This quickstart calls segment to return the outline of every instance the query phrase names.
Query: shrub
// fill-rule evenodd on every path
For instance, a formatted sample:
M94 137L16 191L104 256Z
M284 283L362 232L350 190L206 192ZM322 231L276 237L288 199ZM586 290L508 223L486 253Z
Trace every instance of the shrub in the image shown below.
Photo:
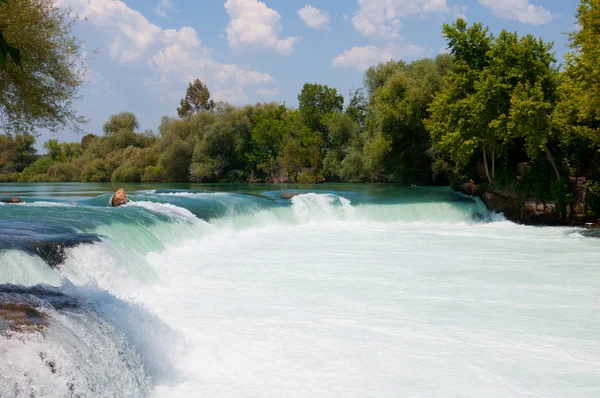
M144 172L141 178L141 182L163 182L165 178L165 172L163 168L159 166L147 166L144 170Z
M112 174L111 179L112 182L140 182L142 173L143 173L141 169L133 166L122 165L115 170Z

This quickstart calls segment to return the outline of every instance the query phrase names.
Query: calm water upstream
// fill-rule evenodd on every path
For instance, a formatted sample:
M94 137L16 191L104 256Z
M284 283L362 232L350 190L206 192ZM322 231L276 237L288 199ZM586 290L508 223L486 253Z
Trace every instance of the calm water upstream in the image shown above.
M600 239L587 237L582 229L519 226L487 211L480 201L453 195L449 188L406 188L378 185L321 185L317 187L250 185L124 185L132 202L120 208L108 208L109 197L119 187L108 184L0 184L0 197L20 196L25 204L0 204L0 307L25 305L36 310L43 325L20 334L7 329L0 318L0 397L455 397L600 397ZM282 199L281 192L299 194L291 199Z

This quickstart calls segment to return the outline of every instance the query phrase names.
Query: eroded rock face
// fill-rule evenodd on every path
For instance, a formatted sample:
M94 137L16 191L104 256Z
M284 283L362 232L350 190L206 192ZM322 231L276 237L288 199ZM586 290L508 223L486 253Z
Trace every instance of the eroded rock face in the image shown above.
M114 207L118 207L123 205L129 202L128 196L127 195L123 189L119 189L113 196L111 200L111 206Z
M19 198L15 197L12 198L6 199L4 199L0 200L1 203L11 204L15 204L24 203Z

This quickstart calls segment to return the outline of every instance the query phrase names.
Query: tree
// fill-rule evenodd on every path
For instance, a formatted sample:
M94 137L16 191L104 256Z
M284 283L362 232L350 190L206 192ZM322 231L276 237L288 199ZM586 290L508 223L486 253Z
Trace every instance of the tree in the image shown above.
M187 90L186 95L180 102L180 107L177 108L178 117L184 118L204 110L211 110L215 107L215 103L210 98L210 92L207 86L200 80L197 79L190 83Z
M461 18L453 25L444 25L444 33L455 58L455 67L446 80L446 87L435 99L430 108L431 116L426 123L433 140L433 153L436 157L436 165L457 172L465 167L475 153L482 153L486 176L490 185L495 182L496 162L517 138L525 139L527 153L534 159L541 148L546 154L559 180L560 176L559 168L550 151L548 143L552 134L549 117L557 99L557 73L552 45L528 35L520 38L517 33L502 31L496 39L480 23L469 26Z
M285 106L280 105L275 115L260 115L256 121L256 125L252 131L250 141L250 148L246 155L251 171L258 170L266 173L269 182L275 182L280 178L279 161L284 136L288 127L288 122L285 116L287 110Z
M44 143L43 147L48 151L48 155L52 161L62 161L61 157L62 153L60 145L58 140L56 139L50 139Z
M600 145L600 0L581 0L576 16L580 29L570 34L570 47L572 52L566 55L567 63L563 81L560 89L562 98L560 102L558 112L554 119L564 127L570 127L576 132L594 141L596 145Z
M20 134L12 136L4 134L0 134L0 174L8 174L16 172L20 172L35 161L36 150L34 146L35 142L35 138L29 134Z
M69 10L58 8L52 0L11 0L0 2L0 12L2 24L2 52L6 51L14 59L21 63L10 62L0 65L0 127L8 133L32 132L40 127L55 131L61 128L70 128L78 132L85 119L76 115L72 102L78 98L78 90L86 73L85 60L82 44L70 31L76 22ZM10 46L5 45L10 38Z
M361 129L364 128L365 121L368 109L368 102L364 92L364 88L360 88L351 90L349 98L350 100L348 105L345 110L345 113L356 122Z
M342 95L338 95L336 88L329 88L327 85L313 84L306 83L298 97L299 103L299 110L305 120L306 125L312 130L320 132L324 136L326 133L326 128L324 124L324 117L333 112L342 112L344 100Z
M406 67L406 63L403 60L397 61L390 60L390 61L373 66L366 70L364 78L364 85L369 96L373 95L377 89L381 88L388 79L393 75L402 70Z
M444 87L444 76L448 71L448 58L453 56L441 55L435 60L429 59L420 60L399 68L392 74L386 74L386 79L379 82L379 88L375 89L371 96L368 129L369 135L374 137L379 133L390 145L390 151L384 161L388 176L391 180L409 184L432 184L431 160L427 153L430 147L430 137L422 121L429 116L428 108L436 93Z
M17 66L21 67L20 56L20 50L11 45L4 36L0 28L0 66L5 68L9 57ZM8 4L8 0L0 0L0 6Z
M139 123L137 119L136 115L130 112L122 112L120 113L111 115L108 121L104 124L103 129L104 133L107 135L115 134L122 130L126 130L132 132L136 131L139 127Z

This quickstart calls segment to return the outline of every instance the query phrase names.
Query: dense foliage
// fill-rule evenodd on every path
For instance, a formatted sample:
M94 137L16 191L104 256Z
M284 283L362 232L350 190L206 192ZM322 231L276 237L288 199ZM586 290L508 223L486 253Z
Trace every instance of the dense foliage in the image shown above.
M361 88L351 94L348 106L344 107L344 97L333 88L318 84L306 84L298 96L299 106L295 110L280 104L270 103L235 107L225 103L214 103L206 86L200 81L191 83L178 111L180 118L164 117L156 135L152 131L140 132L136 116L128 111L110 116L100 135L88 134L78 143L60 143L53 139L43 145L49 154L36 158L30 153L24 168L12 161L2 168L3 180L31 181L120 181L269 182L319 183L325 181L390 181L425 184L431 183L430 159L426 153L429 147L429 138L422 121L435 92L443 86L443 76L452 68L452 56L442 55L434 60L421 60L408 65L403 62L391 62L371 68L366 75L378 78L379 86L368 88L368 99ZM10 136L4 145L16 147L17 136Z
M457 184L471 179L495 190L509 190L556 201L562 209L573 200L573 177L587 177L586 212L595 216L600 204L600 95L600 0L582 0L577 15L581 29L570 35L571 52L562 68L557 64L551 44L532 36L503 31L496 37L480 24L469 25L461 19L442 28L450 53L413 62L391 61L371 67L366 71L362 88L352 90L346 101L334 88L319 84L305 84L298 96L298 107L294 109L281 104L267 103L237 107L211 100L209 88L199 79L191 83L177 111L179 118L163 118L157 133L150 131L140 132L136 115L126 112L110 116L100 135L88 134L78 143L61 143L52 139L45 144L47 155L37 156L33 148L34 138L28 134L0 135L0 179L17 181L146 181L316 183L327 181L368 182L395 182L405 184ZM33 49L27 40L21 40L15 39L27 54ZM5 115L13 109L11 104L1 103L0 108ZM65 39L66 48L76 52L76 43ZM23 55L23 68L27 69L32 56ZM34 126L39 124L36 115L31 115Z
M76 20L72 18L69 10L56 7L53 0L2 0L0 4L0 53L6 53L14 62L6 62L6 55L0 56L0 128L7 133L32 133L39 128L56 130L67 127L77 130L84 119L77 116L73 108L73 101L78 95L78 90L86 71L82 43L70 33Z

